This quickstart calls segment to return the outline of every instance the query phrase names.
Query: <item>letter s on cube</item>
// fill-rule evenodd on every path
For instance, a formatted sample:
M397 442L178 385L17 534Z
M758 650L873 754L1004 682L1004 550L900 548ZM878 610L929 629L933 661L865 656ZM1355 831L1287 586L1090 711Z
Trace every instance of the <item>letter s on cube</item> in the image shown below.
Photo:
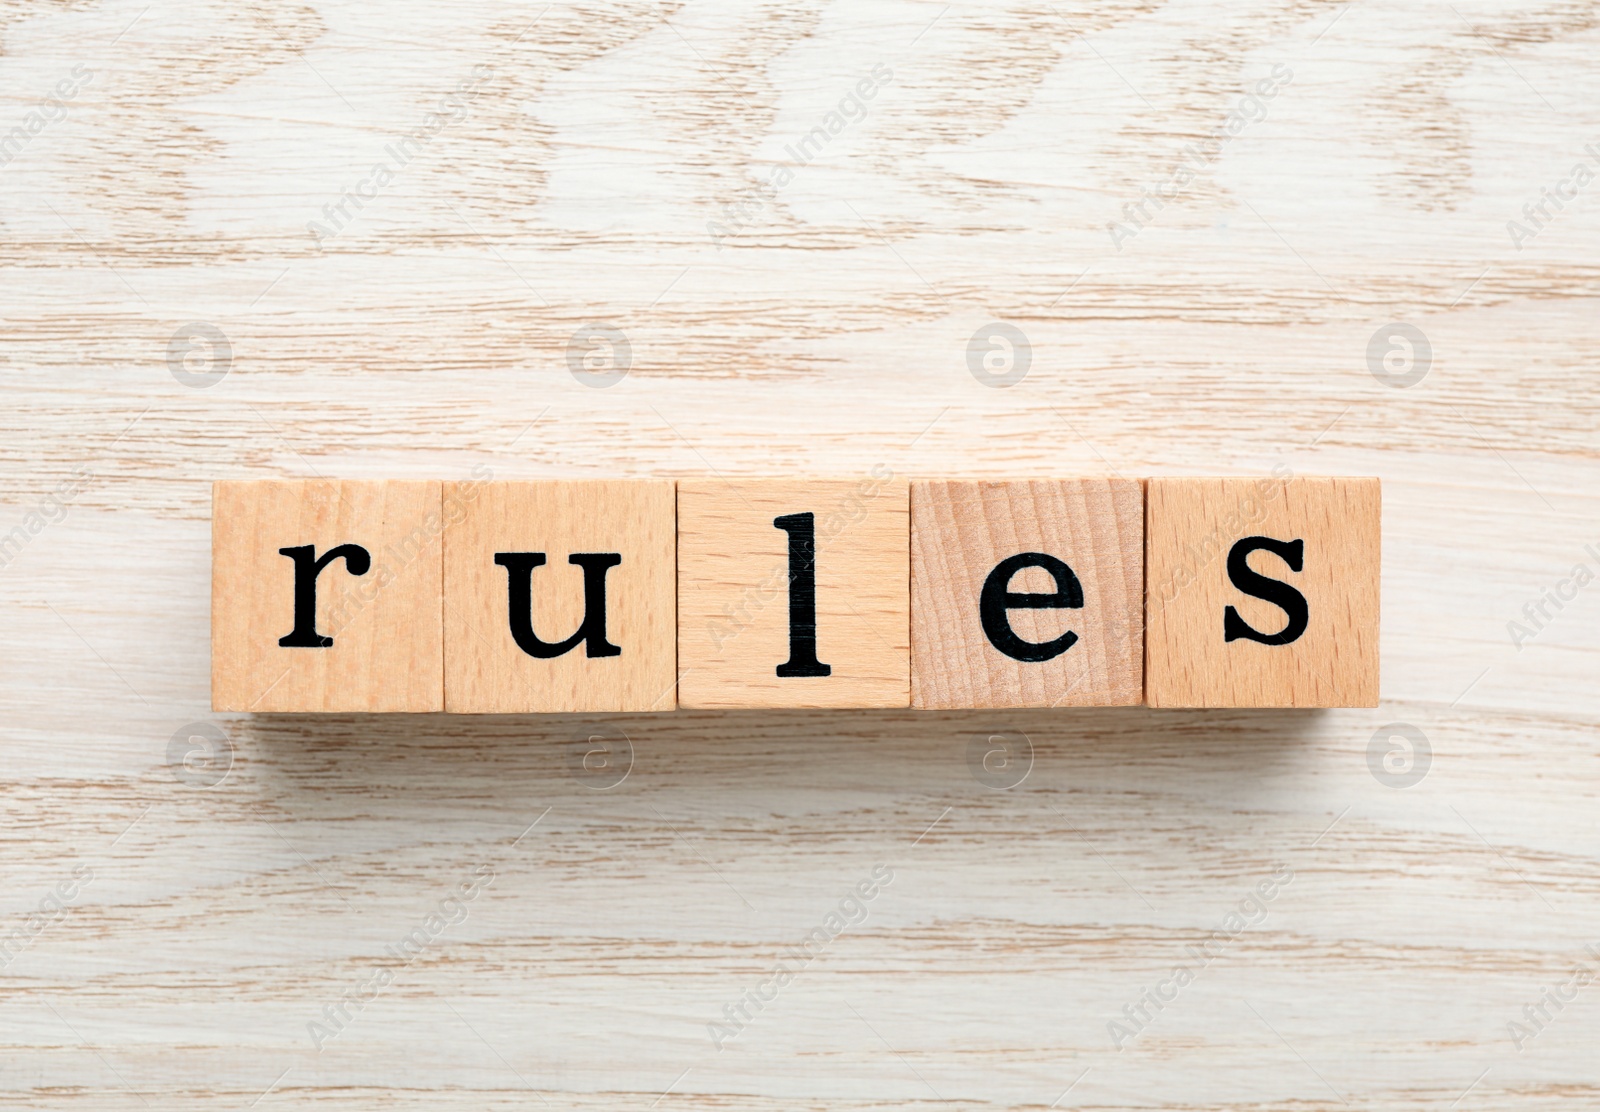
M1158 478L1148 480L1146 565L1152 588L1147 609L1146 702L1153 707L1375 707L1379 697L1379 607L1381 486L1377 478L1305 478L1272 481L1264 491L1256 479ZM1176 592L1160 589L1183 571L1187 552L1211 553ZM1239 509L1250 499L1257 499L1263 512L1247 520Z

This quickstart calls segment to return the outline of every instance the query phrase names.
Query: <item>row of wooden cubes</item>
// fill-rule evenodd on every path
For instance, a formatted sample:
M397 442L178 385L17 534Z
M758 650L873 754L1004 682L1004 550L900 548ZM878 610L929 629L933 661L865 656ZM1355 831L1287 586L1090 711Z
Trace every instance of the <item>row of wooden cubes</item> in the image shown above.
M622 712L701 708L974 708L1139 705L1168 707L1375 706L1378 699L1379 481L1371 478L904 480L884 470L861 480L337 481L217 482L213 497L212 708L256 712Z

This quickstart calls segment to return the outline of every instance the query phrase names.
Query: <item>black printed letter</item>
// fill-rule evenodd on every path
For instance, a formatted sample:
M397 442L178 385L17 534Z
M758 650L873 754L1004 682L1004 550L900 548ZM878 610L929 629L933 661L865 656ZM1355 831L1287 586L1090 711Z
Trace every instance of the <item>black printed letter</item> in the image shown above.
M778 678L831 676L831 667L818 661L816 653L816 598L814 513L806 512L780 516L774 519L774 527L788 532L790 660L775 667Z
M1068 650L1078 639L1078 635L1070 630L1050 641L1036 643L1023 640L1011 629L1007 611L1014 608L1047 609L1084 607L1084 599L1080 582L1069 566L1057 558L1044 553L1028 552L1007 557L994 568L986 579L980 595L980 623L987 637L997 650L1014 659L1029 662L1045 662ZM1014 593L1007 588L1015 574L1027 566L1044 568L1054 579L1057 589L1054 594Z
M568 556L568 562L584 569L585 614L577 630L571 637L559 643L545 643L532 630L531 576L534 569L547 563L545 553L503 552L495 554L494 562L507 569L510 632L517 646L528 655L542 660L561 656L581 642L586 642L586 656L592 658L620 656L622 649L606 640L605 576L608 569L621 563L620 553L579 553Z
M1226 606L1224 627L1225 643L1242 638L1272 646L1286 645L1295 641L1306 631L1308 624L1308 606L1304 595L1291 585L1256 573L1248 565L1247 558L1255 550L1265 550L1277 555L1295 572L1302 571L1304 540L1282 541L1260 535L1239 540L1229 552L1227 570L1231 583L1245 594L1265 600L1283 609L1288 619L1284 628L1276 634L1262 634L1245 622L1232 605Z
M332 548L319 559L315 557L314 546L308 545L280 548L280 554L290 557L294 563L294 626L291 633L279 639L280 647L328 648L334 645L333 637L319 635L316 630L316 581L322 570L335 559L344 559L349 573L358 576L366 575L370 568L370 554L363 546L347 543Z

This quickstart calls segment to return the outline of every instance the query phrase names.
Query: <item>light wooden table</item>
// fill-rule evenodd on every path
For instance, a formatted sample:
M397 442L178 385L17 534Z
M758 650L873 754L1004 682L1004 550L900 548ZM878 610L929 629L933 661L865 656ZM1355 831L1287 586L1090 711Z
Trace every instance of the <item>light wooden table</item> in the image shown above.
M1567 577L1600 571L1600 240L1600 141L1600 11L1593 2L1033 4L853 3L218 5L93 1L7 8L0 47L4 273L0 730L4 746L0 1104L24 1109L565 1108L913 1109L926 1107L1563 1109L1600 1107L1600 985L1580 985L1600 943L1600 588ZM208 710L208 482L219 477L861 475L1380 474L1385 482L1383 706L1341 712L693 713L624 719L214 716ZM780 988L769 972L864 881L875 897ZM968 765L971 739L1025 734L1032 770L1009 789ZM610 730L631 738L632 772L619 784L573 770L572 744ZM604 389L578 382L622 347L583 341L597 327L626 337L628 374ZM1574 995L1528 1038L1509 1027L1548 990ZM716 1042L708 1026L742 1005L751 1021ZM1275 874L1260 912L1227 917ZM1203 969L1189 951L1219 930Z

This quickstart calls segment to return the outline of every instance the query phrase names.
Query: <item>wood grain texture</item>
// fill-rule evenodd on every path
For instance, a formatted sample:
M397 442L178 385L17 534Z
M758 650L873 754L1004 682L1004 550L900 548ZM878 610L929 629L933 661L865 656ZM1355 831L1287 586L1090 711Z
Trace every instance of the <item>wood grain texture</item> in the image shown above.
M1380 689L1381 490L1377 478L1298 477L1291 480L1160 478L1148 482L1145 700L1153 707L1377 707ZM1291 613L1292 595L1284 606L1241 589L1231 568L1234 546L1248 538L1287 543L1297 548L1246 554L1239 578L1248 572L1289 586L1301 596L1305 614ZM1229 609L1236 618L1234 636L1227 635ZM1267 643L1279 634L1295 638L1284 644ZM1299 568L1288 564L1298 551Z
M913 480L911 486L912 528L912 706L929 709L1133 705L1143 702L1144 486L1138 479L1045 479L1001 481ZM1074 642L1046 661L1024 661L999 651L980 623L980 600L987 580L1001 561L1022 553L1040 553L1064 562L1078 584L1082 605L1073 609L1015 609L1007 611L1007 626L1024 642L1037 646L1073 633ZM1057 595L1062 585L1043 568L1034 566L1004 580L1009 592Z
M1518 1049L1507 1027L1600 943L1600 588L1545 602L1600 545L1600 182L1587 185L1520 244L1507 232L1600 141L1600 9L1582 0L876 3L234 5L25 0L0 8L0 138L39 112L39 129L5 166L0 402L0 877L0 938L25 928L47 894L80 889L0 970L0 1103L19 1110L602 1109L925 1112L936 1107L1451 1112L1563 1112L1600 1104L1593 984ZM468 479L482 466L496 479L925 475L1380 475L1384 486L1383 700L1376 710L728 711L629 716L248 716L208 710L210 482L251 476ZM722 1051L706 1032L882 862L895 880ZM1142 1032L1117 1048L1108 1029L1283 864L1294 878ZM495 880L320 1051L307 1030L482 866ZM987 387L967 362L973 333L998 320L1022 330L1028 369L1013 387ZM628 376L603 390L573 379L568 342L598 323L627 338ZM762 186L879 63L893 75L776 196ZM1431 348L1404 389L1372 374L1368 344L1394 321L1420 328ZM1032 765L1008 791L974 777L971 742L1005 733ZM372 169L451 95L463 105L381 189ZM633 758L627 778L602 791L581 762L596 738ZM1241 106L1254 119L1202 164L1193 157ZM65 116L41 101L70 79ZM1271 98L1244 99L1281 64Z
M874 474L861 480L684 480L678 485L678 626L679 702L687 708L889 708L909 706L910 658L909 486L905 479ZM826 667L826 674L780 674L791 661L797 622L791 612L792 576L800 574L790 559L792 533L775 520L805 514L814 560L815 659L804 663Z
M668 711L676 708L674 484L669 480L453 483L445 486L446 511L459 504L460 514L445 529L445 709L454 713L603 712ZM584 632L583 642L554 657L537 658L519 647L511 627L509 580L515 576L530 589L528 633L553 648ZM495 563L500 553L533 553L543 557L538 566L511 568ZM587 603L591 576L603 591L603 626L598 607L592 620ZM618 556L614 565L574 566L573 555Z
M441 548L440 485L436 481L293 481L217 482L213 488L212 623L212 710L253 712L426 712L443 710L443 639L440 622ZM297 568L326 562L315 576L314 627L303 629L297 609ZM282 637L304 632L306 645L282 646ZM308 546L310 551L294 560L280 550ZM328 555L349 544L343 555Z

